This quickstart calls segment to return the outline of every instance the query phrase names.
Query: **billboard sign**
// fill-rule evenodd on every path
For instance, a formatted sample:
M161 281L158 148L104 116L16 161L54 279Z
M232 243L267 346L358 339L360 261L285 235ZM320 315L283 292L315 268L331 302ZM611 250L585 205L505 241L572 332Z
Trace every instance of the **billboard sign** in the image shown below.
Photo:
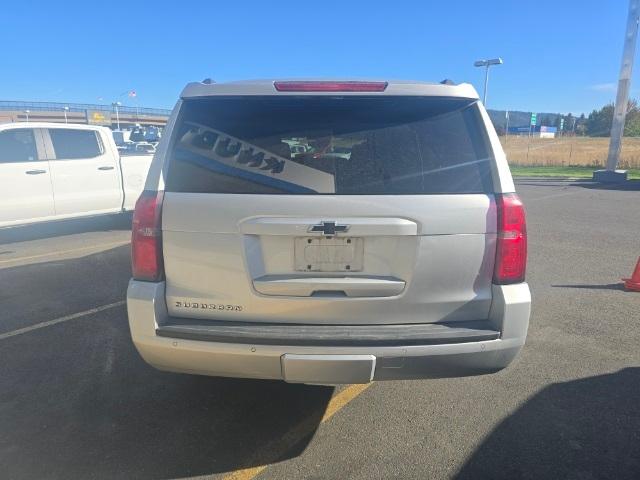
M112 123L111 116L111 112L99 110L86 110L86 116L88 124L95 125L110 126Z

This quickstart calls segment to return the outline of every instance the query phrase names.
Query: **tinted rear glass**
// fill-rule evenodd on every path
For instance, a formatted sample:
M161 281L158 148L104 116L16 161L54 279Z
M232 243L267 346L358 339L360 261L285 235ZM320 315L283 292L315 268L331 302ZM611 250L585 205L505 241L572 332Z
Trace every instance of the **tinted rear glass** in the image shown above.
M183 105L172 147L166 186L167 191L204 193L277 194L402 194L481 193L491 191L490 159L485 130L476 104L473 100L436 97L294 96L271 96L267 97L223 97L185 101Z
M90 130L60 129L49 129L51 139L55 153L57 159L84 159L97 157L103 153L96 132Z
M34 131L31 129L11 129L0 132L0 163L25 162L38 160Z

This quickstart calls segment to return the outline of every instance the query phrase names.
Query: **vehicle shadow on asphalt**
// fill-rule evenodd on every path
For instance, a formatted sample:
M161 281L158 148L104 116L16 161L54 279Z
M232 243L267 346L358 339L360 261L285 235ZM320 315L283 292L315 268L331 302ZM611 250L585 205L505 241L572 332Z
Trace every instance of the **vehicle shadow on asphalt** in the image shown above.
M491 478L498 479L588 478L637 479L640 473L640 368L627 368L614 373L550 385L531 398L521 407L498 425L463 466L456 478L461 479Z
M618 183L605 183L595 182L589 179L578 180L560 177L514 177L515 186L536 186L579 187L588 189L601 190L632 191L640 191L640 180L633 179Z
M565 288L584 289L607 290L616 290L625 291L624 283L620 282L619 283L605 284L552 284L551 287L558 288Z
M333 393L333 387L297 385L276 381L259 381L205 377L160 372L147 365L136 352L130 338L125 305L0 341L0 462L3 478L24 479L38 478L75 479L93 478L168 479L230 472L239 469L268 464L298 456L314 435Z
M2 244L56 237L81 233L131 229L132 215L131 211L122 214L104 215L86 218L73 219L53 221L30 225L4 228L0 229L0 244Z
M628 180L624 182L616 183L602 183L590 181L573 183L572 182L571 186L576 186L584 188L602 190L632 191L640 191L640 180L634 180Z

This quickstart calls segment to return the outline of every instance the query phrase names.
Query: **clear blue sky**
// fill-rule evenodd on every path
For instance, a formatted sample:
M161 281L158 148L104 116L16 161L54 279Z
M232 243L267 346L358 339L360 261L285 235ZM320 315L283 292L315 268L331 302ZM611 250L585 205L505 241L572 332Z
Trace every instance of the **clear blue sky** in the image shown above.
M475 59L502 56L505 64L491 70L488 104L490 108L544 112L587 113L614 99L628 5L627 0L485 1L324 1L155 1L49 1L38 2L7 0L0 15L1 64L0 73L0 99L103 103L119 100L126 104L134 104L123 92L136 90L140 106L171 107L185 83L210 77L217 81L271 77L376 77L438 81L444 78L473 83L481 92L483 71L472 66ZM636 65L632 95L640 94L640 65Z

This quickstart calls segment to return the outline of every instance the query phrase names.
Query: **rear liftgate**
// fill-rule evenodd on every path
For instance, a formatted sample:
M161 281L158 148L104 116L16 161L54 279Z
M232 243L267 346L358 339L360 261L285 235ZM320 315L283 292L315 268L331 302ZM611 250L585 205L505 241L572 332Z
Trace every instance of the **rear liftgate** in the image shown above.
M387 275L362 275L364 268L364 252L365 236L389 237L402 236L416 236L418 226L413 222L404 219L386 218L371 219L361 218L346 219L342 222L324 221L309 225L309 220L294 221L290 219L258 218L241 225L241 232L251 235L291 235L293 239L295 274L265 275L253 279L253 286L260 294L278 296L311 297L385 297L399 295L405 289L405 280ZM367 383L373 380L376 363L375 355L312 355L286 354L281 357L283 380L293 383L335 384ZM306 230L307 236L294 236Z

